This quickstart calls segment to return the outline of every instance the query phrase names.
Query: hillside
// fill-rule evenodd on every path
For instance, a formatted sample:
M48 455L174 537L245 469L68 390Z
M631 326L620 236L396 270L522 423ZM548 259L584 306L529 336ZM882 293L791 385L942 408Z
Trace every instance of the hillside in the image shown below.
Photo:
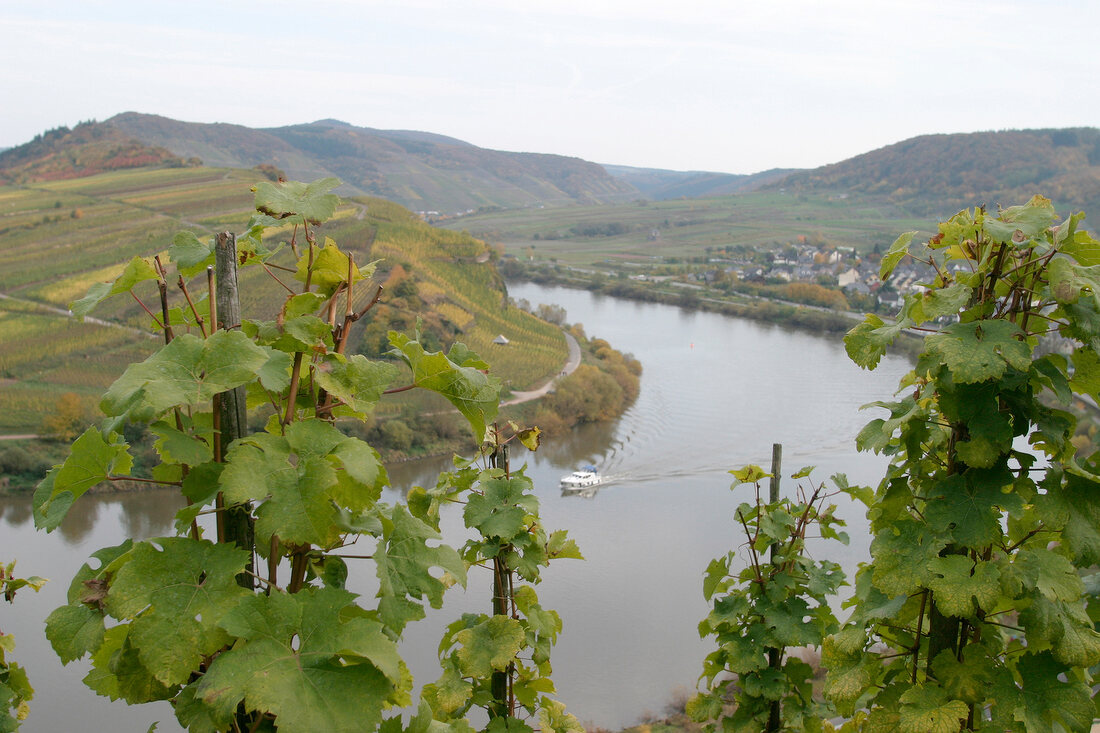
M187 161L163 148L146 144L118 129L93 123L81 123L71 130L63 127L45 132L24 145L0 151L0 182L46 181L81 177L112 170L154 167L179 167L198 164L197 160Z
M696 171L680 171L611 165L604 165L608 173L634 187L648 198L656 200L665 200L677 198L698 198L727 195L754 191L791 173L792 169L773 169L749 175Z
M588 204L627 199L638 194L634 188L614 178L596 164L564 156L487 150L449 137L422 132L363 128L332 120L277 128L253 129L237 125L188 123L152 115L125 112L102 123L148 144L163 147L183 157L198 157L211 166L247 168L266 163L282 169L291 179L308 180L332 174L345 182L344 191L388 198L416 211L432 210L447 214L488 206L513 207L532 205Z
M1077 209L1100 213L1100 130L1093 128L1069 128L930 135L913 138L821 168L793 173L768 187L793 192L856 194L883 198L914 213L939 217L976 203L1009 205L1028 200L1036 192L1050 197L1060 210Z
M187 228L202 237L224 229L241 232L252 209L256 171L202 168L128 170L30 185L0 186L0 254L7 264L0 275L0 434L34 432L62 393L78 393L88 410L129 361L142 358L156 342L138 303L117 297L92 313L98 319L80 323L67 316L68 303L83 296L93 283L114 279L132 256L164 253L177 231ZM381 259L375 281L385 285L385 297L353 333L349 348L377 356L386 330L412 331L420 318L424 343L435 349L459 339L487 359L509 387L520 390L541 384L559 371L567 355L561 330L509 305L493 252L483 243L465 234L433 228L399 205L372 197L345 199L336 216L317 233L354 252L358 263ZM242 309L246 318L269 318L278 311L286 292L261 268L247 268L241 272ZM384 408L395 413L442 409L417 392ZM290 239L292 231L276 231L264 240L271 246ZM366 286L357 295L362 306L374 293ZM506 348L491 343L501 333L511 341ZM154 287L142 298L156 310ZM274 264L289 264L289 252ZM170 297L178 301L181 295L174 286Z

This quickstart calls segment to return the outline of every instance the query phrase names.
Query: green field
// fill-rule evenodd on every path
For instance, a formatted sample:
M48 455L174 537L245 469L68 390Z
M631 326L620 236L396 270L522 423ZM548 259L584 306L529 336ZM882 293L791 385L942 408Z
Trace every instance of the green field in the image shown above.
M34 433L62 393L77 393L92 412L98 396L131 361L143 359L157 344L140 305L128 296L119 296L97 308L93 315L111 325L77 321L66 314L69 303L85 294L93 283L113 280L132 257L165 253L175 233L186 228L203 237L222 230L242 231L252 211L256 171L201 168L112 172L79 179L0 187L0 253L6 265L0 275L0 323L0 434ZM317 231L319 241L329 236L362 263L380 259L378 279L383 282L396 263L401 263L412 285L386 309L378 309L353 332L352 349L369 329L384 334L391 316L398 330L411 330L420 317L428 330L435 326L451 340L462 340L487 359L508 387L527 389L557 374L567 355L561 330L505 303L505 290L485 244L466 235L430 227L402 207L378 199L345 200L334 218ZM241 273L242 310L246 318L273 319L288 293L260 268L245 268ZM385 408L389 415L439 408L410 395ZM158 310L155 284L146 281L139 297L153 310ZM290 239L290 230L268 231L268 246ZM364 306L374 291L365 285L357 291L357 303ZM286 266L294 264L288 247L274 262ZM490 343L502 333L512 342L506 349ZM169 295L177 305L183 298L173 282ZM194 281L190 287L199 298L206 284ZM296 286L289 273L280 273L283 281Z
M650 262L669 258L704 257L710 249L742 245L755 250L771 248L818 235L838 246L851 246L862 252L889 246L900 232L911 230L931 231L934 221L908 216L891 206L864 199L772 192L758 192L731 196L583 207L529 208L484 213L452 219L439 223L446 228L467 231L472 235L503 246L506 252L525 259L546 260L553 259L570 266L601 266ZM577 235L587 229L622 233L593 236Z

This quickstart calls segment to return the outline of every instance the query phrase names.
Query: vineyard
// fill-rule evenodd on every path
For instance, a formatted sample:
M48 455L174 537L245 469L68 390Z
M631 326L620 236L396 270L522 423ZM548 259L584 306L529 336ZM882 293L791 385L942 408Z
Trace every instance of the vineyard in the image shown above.
M866 252L900 230L927 227L927 220L917 219L898 208L875 201L815 193L793 195L772 191L762 191L729 196L622 203L599 206L533 207L487 212L443 220L439 225L502 243L507 253L544 262L550 259L573 267L621 269L625 263L647 263L666 258L705 257L712 248L743 246L752 250L765 250L815 234Z
M127 170L74 179L0 187L0 249L8 266L0 274L0 293L11 298L0 302L0 338L6 347L0 357L0 433L35 433L43 415L61 393L85 395L89 402L120 373L124 365L153 349L146 313L135 299L116 299L97 310L97 317L126 328L114 328L94 322L79 323L63 314L95 284L114 280L133 256L167 252L180 229L204 236L221 230L241 231L254 206L251 186L264 177L255 171L199 168ZM506 292L485 244L466 235L429 227L401 206L379 199L343 200L317 235L340 241L362 263L379 260L379 283L399 263L408 271L421 300L402 311L380 308L373 323L356 324L348 349L361 351L364 334L416 328L418 317L434 338L449 340L460 337L478 352L489 354L508 388L527 389L555 375L565 361L566 347L560 330L506 304ZM255 284L269 276L261 267L245 267L241 272L242 312L246 318L270 312L280 295ZM272 268L293 266L294 227L274 224L266 234L272 249L284 248L270 260ZM430 394L403 397L388 403L383 413L402 414L443 408ZM374 295L369 288L355 293L355 307L363 307ZM148 303L156 296L152 288L137 294ZM502 333L510 342L506 348L491 344Z

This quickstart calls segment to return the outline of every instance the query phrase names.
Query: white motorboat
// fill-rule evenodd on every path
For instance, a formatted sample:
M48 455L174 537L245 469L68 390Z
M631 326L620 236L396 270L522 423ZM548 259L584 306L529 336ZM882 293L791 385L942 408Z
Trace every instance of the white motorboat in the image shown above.
M577 489L595 486L599 484L602 479L594 466L586 466L561 478L560 483L561 488L566 489Z

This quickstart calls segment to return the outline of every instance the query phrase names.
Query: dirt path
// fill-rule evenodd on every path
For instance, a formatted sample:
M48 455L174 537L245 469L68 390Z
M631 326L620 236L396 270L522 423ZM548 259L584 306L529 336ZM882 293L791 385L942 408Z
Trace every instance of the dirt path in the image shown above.
M578 343L572 335L565 333L568 347L568 356L567 361L560 374L535 390L513 392L512 397L501 403L501 406L512 405L530 401L546 395L552 388L558 377L570 374L579 366L581 359L581 351Z

